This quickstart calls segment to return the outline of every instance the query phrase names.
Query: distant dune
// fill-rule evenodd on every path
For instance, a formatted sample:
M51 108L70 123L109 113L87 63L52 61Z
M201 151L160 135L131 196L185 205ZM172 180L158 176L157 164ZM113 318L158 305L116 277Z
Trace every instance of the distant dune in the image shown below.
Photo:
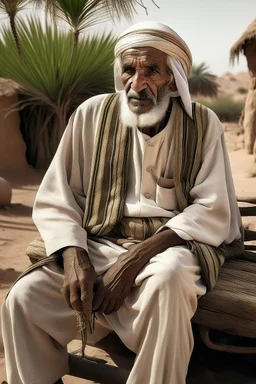
M217 81L219 85L219 96L226 96L231 97L236 100L243 100L246 98L247 92L249 88L250 82L250 76L248 72L239 72L235 74L231 73L225 73L217 78Z

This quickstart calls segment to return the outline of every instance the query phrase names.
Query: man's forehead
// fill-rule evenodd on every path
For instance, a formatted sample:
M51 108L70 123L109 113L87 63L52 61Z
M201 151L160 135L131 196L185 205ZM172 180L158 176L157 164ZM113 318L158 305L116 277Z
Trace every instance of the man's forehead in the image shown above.
M159 61L160 60L166 58L167 55L163 52L155 48L151 47L140 47L136 48L130 48L124 51L121 55L121 57L122 61L134 58L135 57L144 57L147 59L155 60Z

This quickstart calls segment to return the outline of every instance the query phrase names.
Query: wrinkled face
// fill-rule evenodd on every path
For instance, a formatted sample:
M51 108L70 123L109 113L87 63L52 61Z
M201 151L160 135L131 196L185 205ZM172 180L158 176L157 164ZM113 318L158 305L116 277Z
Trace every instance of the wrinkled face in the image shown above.
M164 53L152 47L142 47L144 48L129 49L121 55L122 71L121 79L125 89L130 110L135 114L139 115L147 112L160 101L166 87L172 78L170 71L167 66L167 55Z

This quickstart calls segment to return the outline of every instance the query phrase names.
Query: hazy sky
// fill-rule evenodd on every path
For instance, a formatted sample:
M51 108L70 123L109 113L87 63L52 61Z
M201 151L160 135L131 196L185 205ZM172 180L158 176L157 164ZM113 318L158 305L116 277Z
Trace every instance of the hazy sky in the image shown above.
M192 52L194 63L198 64L204 61L208 64L211 71L217 75L220 75L226 72L237 72L247 70L247 65L243 54L239 60L239 64L232 67L229 64L229 52L231 47L240 37L247 27L256 17L256 0L154 0L161 7L158 9L152 4L150 0L144 0L144 4L148 6L149 15L147 16L144 10L138 7L138 14L134 17L133 22L152 20L158 21L167 24L172 28L186 41ZM122 31L131 24L124 20L119 23L113 29L113 23L106 26L106 30L112 30L117 33Z

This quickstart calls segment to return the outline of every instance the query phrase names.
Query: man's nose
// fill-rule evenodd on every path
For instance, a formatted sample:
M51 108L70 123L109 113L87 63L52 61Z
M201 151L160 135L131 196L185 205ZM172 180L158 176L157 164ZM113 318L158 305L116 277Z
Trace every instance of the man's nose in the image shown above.
M144 75L144 74L140 72L136 72L132 78L131 81L131 87L135 92L139 92L147 87L147 79Z

